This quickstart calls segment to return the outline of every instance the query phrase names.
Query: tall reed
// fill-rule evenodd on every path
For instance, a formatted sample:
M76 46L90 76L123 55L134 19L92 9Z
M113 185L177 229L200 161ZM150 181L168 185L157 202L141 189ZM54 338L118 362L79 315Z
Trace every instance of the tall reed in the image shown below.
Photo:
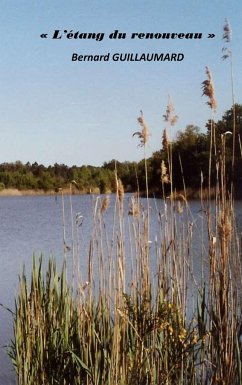
M187 198L184 178L184 195L173 190L172 145L168 139L166 129L173 125L177 119L170 97L164 118L168 125L163 133L163 147L166 157L161 164L161 190L164 199L150 201L148 185L148 172L145 152L146 199L141 198L138 193L130 197L126 195L116 167L114 177L116 184L116 197L93 198L92 216L92 224L87 255L80 247L79 229L81 213L74 215L70 193L72 248L72 282L68 284L67 275L68 270L65 246L62 272L58 272L52 257L45 274L42 268L42 258L37 263L34 257L30 284L24 271L20 278L19 291L14 314L14 337L8 351L15 368L19 385L73 385L222 385L242 383L242 357L241 258L240 241L236 226L233 197L227 184L226 153L227 132L221 136L221 154L216 153L215 126L211 126L211 136L209 168L209 190L211 186L212 158L217 155L215 167L217 174L215 200L204 200L203 185L201 181L201 210L196 218L191 212ZM208 97L208 103L213 112L216 106L215 93L210 71L206 68L207 79L203 83L203 94ZM148 139L148 128L142 113L138 120L142 128L137 134L144 149ZM64 198L62 193L63 240L66 247L66 232ZM87 262L86 271L79 271L77 250ZM194 266L201 257L203 263L201 277L197 277ZM201 241L200 256L196 251L194 245L194 235ZM169 185L169 197L165 185ZM182 158L180 162L182 173Z
M195 326L186 322L184 309L181 311L181 298L177 298L178 293L185 289L183 252L187 254L185 239L179 247L176 239L163 240L169 233L170 220L164 217L165 221L160 224L160 237L151 255L157 259L157 274L154 275L145 261L146 249L144 234L147 230L146 223L146 214L142 208L142 200L132 201L137 211L129 215L130 229L129 241L124 235L123 225L125 206L121 210L117 210L114 220L114 237L109 244L105 230L105 219L104 202L97 200L94 204L94 226L93 237L90 241L88 269L88 282L80 282L78 294L74 293L66 278L66 263L64 262L62 273L58 273L52 258L44 278L41 259L38 264L33 259L32 278L29 286L24 272L20 279L20 290L16 304L14 324L14 339L9 351L16 369L19 384L128 384L164 384L182 383L189 378L193 378L190 383L195 383L195 362L190 358L197 355L197 334ZM131 243L134 249L132 271L125 273L125 252ZM177 228L182 238L184 225L180 219L177 223ZM98 262L98 280L92 267ZM157 220L163 218L158 211L163 208L157 207ZM129 275L129 283L125 284L125 275ZM176 260L171 259L176 249ZM170 275L172 271L176 271L176 277ZM114 243L114 250L109 246ZM181 213L174 214L178 218Z

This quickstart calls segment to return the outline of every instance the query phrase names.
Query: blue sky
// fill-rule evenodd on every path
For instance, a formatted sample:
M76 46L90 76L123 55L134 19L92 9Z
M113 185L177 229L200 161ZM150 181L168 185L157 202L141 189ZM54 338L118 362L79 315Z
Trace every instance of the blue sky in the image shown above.
M137 138L132 138L132 133L138 130L137 117L142 109L152 135L148 147L148 155L160 148L162 130L165 125L162 118L166 108L169 93L172 97L176 112L179 117L177 125L168 133L174 138L178 130L183 130L189 124L195 124L205 131L205 124L211 115L201 90L201 84L205 77L205 65L212 71L218 103L216 118L220 118L225 110L231 107L230 73L229 62L221 61L222 37L224 21L228 17L233 33L232 47L233 51L236 102L241 103L242 75L240 68L242 60L242 1L209 0L147 1L82 0L56 1L31 0L27 1L1 0L0 25L0 58L1 62L0 71L0 163L16 161L42 163L46 165L60 163L81 165L86 164L99 165L114 158L121 161L142 159L142 149L137 148ZM138 53L182 52L185 56L182 62L74 62L70 61L74 52L79 54ZM205 37L201 40L130 40L131 32L172 32L176 33L201 32ZM55 29L85 32L102 32L106 34L102 41L88 40L52 40L52 36ZM108 35L116 29L128 35L124 40L109 40ZM48 39L40 39L41 33L48 33ZM216 35L214 39L205 38L210 32Z

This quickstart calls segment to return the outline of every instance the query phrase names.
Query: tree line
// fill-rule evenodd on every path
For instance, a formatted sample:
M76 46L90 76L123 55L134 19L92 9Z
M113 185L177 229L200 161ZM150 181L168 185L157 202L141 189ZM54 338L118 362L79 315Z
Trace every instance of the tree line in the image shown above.
M168 144L169 148L170 158L166 146L161 137L161 149L153 153L151 157L147 159L149 190L158 193L161 189L162 170L161 165L165 165L168 169L168 179L172 179L174 189L181 190L185 188L200 189L202 179L204 188L208 185L208 176L211 136L211 127L214 127L214 147L216 151L212 153L211 185L215 185L217 178L217 165L222 152L222 135L226 133L226 167L228 172L229 184L232 177L236 192L242 189L242 169L241 165L242 153L241 141L242 133L242 105L235 104L235 135L234 160L233 156L233 108L225 112L221 120L216 122L208 121L206 126L207 131L203 134L196 125L188 125L184 131L178 131L176 138ZM88 165L68 167L64 164L56 164L47 167L36 162L32 164L28 163L24 164L19 161L0 164L0 189L8 188L42 190L46 191L53 190L57 191L62 188L68 188L72 180L81 192L88 192L98 188L101 193L115 190L115 169L122 182L126 191L145 191L144 159L139 162L121 162L113 160L106 162L100 167ZM172 165L169 170L168 164Z

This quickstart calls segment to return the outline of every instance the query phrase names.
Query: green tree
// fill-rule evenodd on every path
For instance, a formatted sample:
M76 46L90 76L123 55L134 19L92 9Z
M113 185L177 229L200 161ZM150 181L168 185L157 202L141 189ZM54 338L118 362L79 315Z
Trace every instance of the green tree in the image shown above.
M208 163L209 145L208 136L204 134L201 134L199 128L193 125L188 125L184 132L178 131L176 140L173 144L173 153L172 157L173 167L173 183L176 188L183 188L183 179L187 187L199 188L201 181L201 174L202 172L206 184L206 180L208 171Z
M237 195L240 196L242 188L242 169L241 165L242 153L242 149L241 145L242 141L242 105L236 103L234 107L235 111L235 154L234 167L232 167L233 136L233 107L226 111L222 117L223 118L215 122L215 126L216 144L217 157L216 161L218 161L222 151L222 140L221 136L227 133L225 142L226 146L226 159L227 179L227 185L229 186L233 177L233 181ZM206 124L208 136L210 134L211 120Z

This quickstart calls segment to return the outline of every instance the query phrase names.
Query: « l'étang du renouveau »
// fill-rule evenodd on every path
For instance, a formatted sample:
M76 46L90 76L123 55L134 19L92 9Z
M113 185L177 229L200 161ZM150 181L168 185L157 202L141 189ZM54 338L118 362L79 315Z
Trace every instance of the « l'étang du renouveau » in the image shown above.
M86 55L74 53L72 55L71 61L77 61L81 62L90 61L116 61L125 62L156 61L160 62L171 61L182 61L184 58L184 54L180 53L116 53L112 54L108 53L103 55Z
M93 54L89 55L77 53L73 53L72 56L71 61L75 62L76 61L82 62L83 61L107 61L124 62L159 61L157 62L174 61L184 61L184 54L180 53L115 53L113 54L109 53L101 55L99 54ZM203 35L202 33L145 33L135 32L128 37L132 40L163 40L184 39L188 40L193 39L202 39ZM105 37L105 33L85 33L78 31L69 30L65 29L66 30L55 30L51 39L58 40L64 38L68 39L83 40L89 39L101 42ZM119 31L120 30L116 30L107 36L112 40L121 40L127 38L127 34Z

